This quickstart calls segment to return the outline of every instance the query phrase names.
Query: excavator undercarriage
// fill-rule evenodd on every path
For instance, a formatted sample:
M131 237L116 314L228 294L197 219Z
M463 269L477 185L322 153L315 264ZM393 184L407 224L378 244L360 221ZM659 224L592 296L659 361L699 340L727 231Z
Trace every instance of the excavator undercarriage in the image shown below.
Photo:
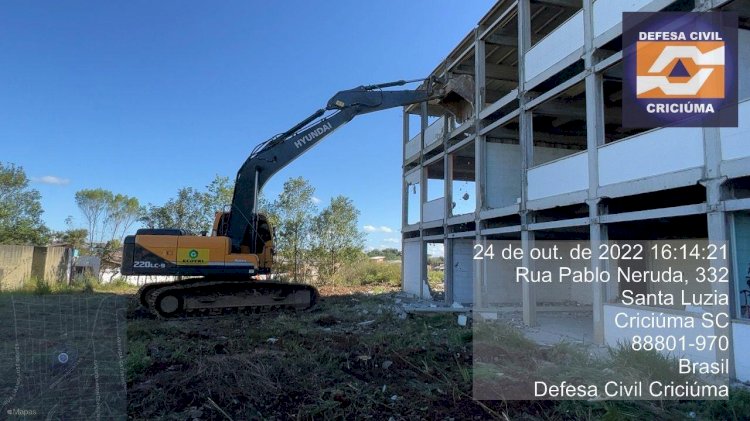
M221 280L209 276L172 282L149 284L142 287L138 293L141 304L157 316L166 318L219 315L237 313L265 313L283 310L305 310L314 306L318 298L318 291L310 285L246 280Z

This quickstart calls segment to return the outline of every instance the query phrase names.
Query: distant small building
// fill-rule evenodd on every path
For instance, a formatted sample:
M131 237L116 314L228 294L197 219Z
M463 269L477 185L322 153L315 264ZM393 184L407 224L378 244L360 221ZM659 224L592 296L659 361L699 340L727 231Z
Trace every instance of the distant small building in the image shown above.
M94 276L98 278L100 273L101 263L102 263L100 258L96 256L80 256L75 259L73 266L73 273L74 277L76 277L88 274Z
M369 258L370 261L380 263L384 263L386 258L385 256L373 256Z

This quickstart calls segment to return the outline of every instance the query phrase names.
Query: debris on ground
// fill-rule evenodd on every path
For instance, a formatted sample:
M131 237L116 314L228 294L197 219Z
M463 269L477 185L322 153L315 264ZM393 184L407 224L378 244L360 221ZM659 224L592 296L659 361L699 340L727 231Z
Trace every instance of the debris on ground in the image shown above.
M127 354L125 366L128 389L128 416L134 419L192 420L197 419L459 419L479 420L492 419L560 420L618 418L618 414L628 413L643 419L683 419L693 410L697 419L731 419L750 398L750 393L741 393L720 408L688 402L676 403L621 403L537 401L532 404L521 401L479 401L472 399L473 330L458 325L457 318L462 316L470 326L469 308L454 308L444 303L417 299L400 292L370 293L371 289L321 289L321 299L314 311L242 315L181 319L168 322L140 316L134 307L129 313ZM542 346L532 349L515 350L505 347L497 352L522 352L540 358L539 367L553 362L544 359L557 355ZM407 310L416 308L452 310L444 313L420 313L419 317L409 317ZM497 322L511 326L519 316L502 314Z

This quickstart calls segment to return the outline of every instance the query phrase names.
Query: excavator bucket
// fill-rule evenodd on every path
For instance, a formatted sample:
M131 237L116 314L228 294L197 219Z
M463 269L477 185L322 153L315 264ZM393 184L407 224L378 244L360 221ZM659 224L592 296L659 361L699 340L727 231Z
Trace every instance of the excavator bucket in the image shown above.
M467 119L471 113L474 101L474 86L473 77L469 75L456 75L448 79L443 88L444 96L437 102L454 115L459 121L463 121Z

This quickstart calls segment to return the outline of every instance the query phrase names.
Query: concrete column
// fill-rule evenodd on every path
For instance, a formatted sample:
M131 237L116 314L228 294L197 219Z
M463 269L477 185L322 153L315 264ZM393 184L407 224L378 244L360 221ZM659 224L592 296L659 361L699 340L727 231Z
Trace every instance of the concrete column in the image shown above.
M725 246L728 254L730 253L729 240L729 227L727 221L727 214L724 208L722 198L722 186L726 179L720 175L721 151L720 132L719 128L703 128L704 146L704 179L701 183L706 187L707 218L708 238L710 243L718 247ZM733 317L732 306L736 301L734 285L737 277L732 273L731 259L728 255L726 259L721 258L710 261L711 267L717 268L730 268L730 283L715 283L711 286L720 294L726 294L730 299L730 306L715 306L711 309L713 314L723 313ZM730 377L734 378L736 375L734 362L733 345L726 351L716 350L716 359L727 358L730 362ZM731 344L732 334L731 326L725 327L715 326L715 335L729 337Z
M607 242L607 227L599 222L599 218L601 209L598 194L599 179L598 162L598 147L605 143L604 120L603 83L601 74L594 73L595 57L595 52L593 44L593 0L583 0L584 26L584 62L587 73L585 78L587 145L589 186L587 203L589 207L590 227L590 247L597 254L600 244ZM604 344L604 305L606 301L606 285L594 281L592 285L592 300L594 341L599 344ZM602 270L607 270L606 262L594 257L590 262L591 271Z
M604 305L607 301L607 292L608 284L603 284L595 281L592 285L592 302L593 324L594 341L598 344L604 344ZM600 204L600 199L595 198L586 200L589 207L590 225L590 246L594 256L598 256L600 245L608 242L608 231L607 226L599 222L599 218L602 208ZM600 270L605 271L610 270L606 262L595 257L591 259L590 266L592 271Z
M444 243L444 292L445 290L444 299L447 304L452 303L453 281L452 263L453 259L452 252L452 241L447 238L448 230L447 219L451 216L453 196L452 190L453 170L453 156L449 154L445 154L444 159L444 190L445 206L443 223ZM447 150L446 140L444 138L444 150Z
M453 285L453 261L454 263L453 254L453 239L446 238L444 242L444 268L445 289L444 300L446 304L451 304L453 301L453 293L454 289Z
M521 201L520 206L521 228L521 245L524 251L524 257L522 264L531 269L532 263L528 257L528 252L534 245L534 233L528 230L528 224L533 221L533 215L527 210L528 192L528 183L527 172L529 167L533 166L533 113L525 108L528 98L525 88L525 72L524 55L529 50L531 43L531 17L530 0L518 0L518 74L519 106L520 110L519 119L519 140L521 152ZM529 326L537 325L536 308L536 293L534 284L522 283L522 299L524 323Z
M420 272L420 298L425 298L424 286L427 280L427 245L424 239L424 230L423 226L424 220L424 205L427 200L427 172L424 163L425 132L428 126L427 103L423 101L420 105L420 123L421 129L419 139L420 137L420 182L421 186L420 191L420 231L421 257L420 261L421 265Z
M402 148L403 152L402 167L402 227L408 225L408 185L406 181L405 173L406 149L406 144L409 140L409 115L404 107L402 114L402 121L403 131L402 135L403 139L403 144ZM403 249L403 241L402 243L402 251Z
M475 131L476 135L475 142L475 238L474 244L484 244L484 240L480 233L482 224L480 214L483 207L484 198L486 145L486 137L477 135L483 126L479 114L484 107L486 92L485 86L486 82L485 73L485 42L479 38L480 31L476 28L474 45L475 55L475 92L474 115ZM473 260L473 293L475 300L475 306L482 306L481 302L476 300L480 296L485 284L484 275L484 262L480 260Z
M524 324L528 326L537 326L536 295L536 285L528 282L522 282L522 298L523 316ZM525 212L521 215L522 219L521 246L524 252L524 256L521 263L525 267L531 268L534 265L529 257L529 251L533 248L535 243L534 232L527 229L528 223L532 222L532 217L529 213Z

